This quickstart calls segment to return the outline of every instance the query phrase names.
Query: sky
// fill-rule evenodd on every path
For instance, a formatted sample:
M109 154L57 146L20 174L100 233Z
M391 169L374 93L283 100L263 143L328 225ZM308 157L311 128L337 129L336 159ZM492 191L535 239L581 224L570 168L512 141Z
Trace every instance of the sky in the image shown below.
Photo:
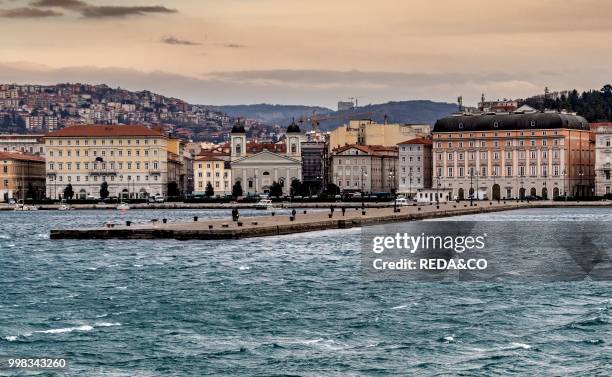
M404 0L148 0L0 0L0 82L52 84L59 82L103 83L133 90L150 90L196 103L211 105L257 103L320 105L335 108L337 101L358 97L361 104L417 99L455 102L462 95L465 104L475 105L483 92L487 99L518 98L543 93L546 85L551 91L569 89L598 89L611 82L612 64L612 0L446 0L426 1Z

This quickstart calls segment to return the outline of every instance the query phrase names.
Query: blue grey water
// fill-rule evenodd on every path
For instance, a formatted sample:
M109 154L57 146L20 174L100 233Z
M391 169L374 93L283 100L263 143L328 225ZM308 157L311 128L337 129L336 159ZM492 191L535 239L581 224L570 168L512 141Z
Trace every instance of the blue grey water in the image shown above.
M293 376L516 375L612 375L612 283L592 281L520 284L469 282L444 283L364 281L360 276L360 229L340 230L231 241L121 240L99 241L49 240L49 228L98 226L107 221L147 221L154 217L176 219L230 216L226 211L163 211L133 210L126 213L98 211L0 213L0 356L61 356L70 359L69 376ZM563 219L612 221L612 209L526 210L464 217L468 219L514 221L531 220L554 221ZM52 373L33 372L27 375L56 375Z

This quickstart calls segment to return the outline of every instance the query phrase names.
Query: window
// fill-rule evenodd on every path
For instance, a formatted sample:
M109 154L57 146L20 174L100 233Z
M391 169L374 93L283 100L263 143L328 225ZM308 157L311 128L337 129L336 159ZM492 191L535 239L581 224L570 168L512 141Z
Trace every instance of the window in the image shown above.
M448 177L453 177L453 167L448 167Z
M493 123L494 128L498 128L499 124L500 123L496 121L496 122Z
M536 123L535 120L533 120L530 122L530 126L532 127L535 127Z
M461 121L459 124L459 129L463 129L464 127L464 125Z
M507 168L506 175L507 176L509 177L512 176L512 167L510 166L505 167Z

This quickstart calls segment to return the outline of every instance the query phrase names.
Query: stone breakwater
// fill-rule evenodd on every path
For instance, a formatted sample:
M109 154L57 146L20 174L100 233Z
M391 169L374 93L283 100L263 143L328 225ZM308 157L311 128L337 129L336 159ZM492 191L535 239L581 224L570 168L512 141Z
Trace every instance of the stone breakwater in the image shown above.
M340 229L380 224L428 219L527 208L540 208L566 206L595 205L595 203L527 202L498 202L480 201L471 206L469 202L449 203L434 205L398 207L399 211L395 213L393 208L368 208L364 211L360 208L346 209L344 215L341 208L335 207L334 212L328 211L309 212L305 210L296 211L296 215L275 215L251 217L242 217L236 222L230 218L200 221L196 217L191 221L167 222L162 219L157 219L145 224L106 224L102 227L83 229L55 229L50 232L50 239L178 239L182 240L195 239L233 239L279 235L333 229Z

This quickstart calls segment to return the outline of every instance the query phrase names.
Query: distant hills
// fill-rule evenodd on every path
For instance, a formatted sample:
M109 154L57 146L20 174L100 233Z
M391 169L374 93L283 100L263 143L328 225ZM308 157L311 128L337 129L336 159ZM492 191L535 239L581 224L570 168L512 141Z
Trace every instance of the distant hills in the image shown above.
M396 101L379 104L374 104L363 106L350 110L338 112L324 107L320 107L293 105L274 105L266 104L219 106L214 108L233 117L244 117L271 124L288 125L292 119L309 118L315 110L317 117L330 119L320 121L320 128L324 130L332 130L345 123L350 119L371 119L383 123L386 115L388 123L434 124L437 119L450 115L457 110L457 105L448 103L437 102L426 100L412 100L410 101Z
M310 115L315 111L319 115L333 112L333 110L323 107L313 106L291 105L254 104L250 105L227 105L214 107L215 110L223 112L232 117L241 117L258 120L268 124L274 124L285 125L291 122L292 118L298 119L303 116Z

